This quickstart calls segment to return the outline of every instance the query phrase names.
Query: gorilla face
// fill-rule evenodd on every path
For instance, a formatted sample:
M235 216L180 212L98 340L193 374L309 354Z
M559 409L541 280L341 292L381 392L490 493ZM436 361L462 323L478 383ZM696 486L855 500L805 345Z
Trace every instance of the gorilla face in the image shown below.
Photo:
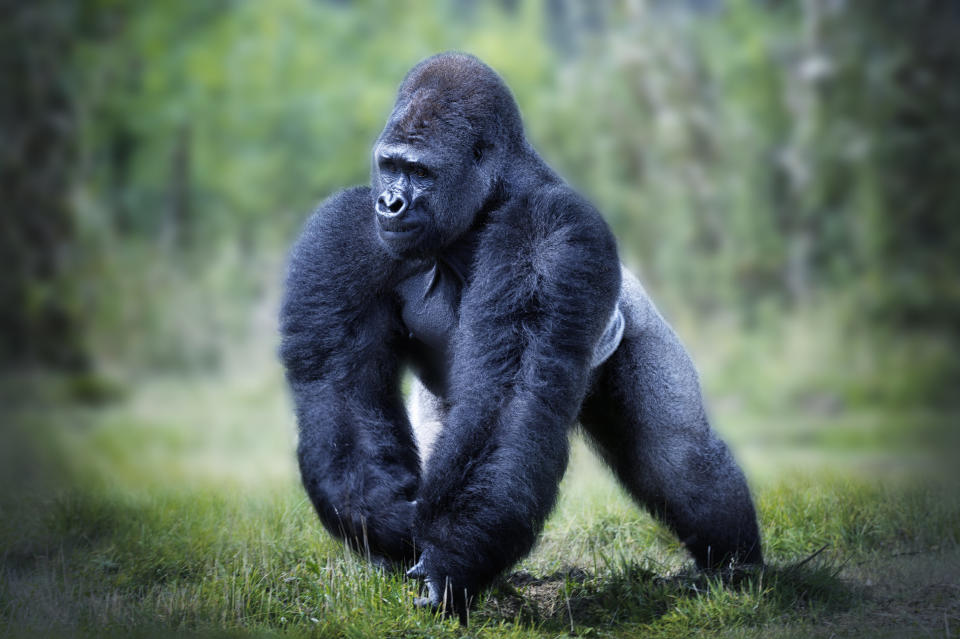
M446 136L434 136L438 143L428 144L393 135L389 124L372 152L372 180L378 237L382 245L396 258L423 257L435 254L455 240L469 228L487 197L492 181L482 154L473 151L480 143L462 140L452 132Z

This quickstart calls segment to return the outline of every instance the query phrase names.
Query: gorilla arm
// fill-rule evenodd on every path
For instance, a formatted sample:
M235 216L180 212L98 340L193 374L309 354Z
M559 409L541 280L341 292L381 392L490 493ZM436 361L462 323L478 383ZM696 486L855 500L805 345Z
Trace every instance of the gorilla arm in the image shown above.
M613 237L596 212L565 188L554 187L491 217L480 244L471 281L463 299L450 383L451 409L427 465L417 507L416 537L424 553L421 563L410 573L426 577L433 606L447 599L463 617L469 597L529 551L555 501L558 484L565 470L568 452L567 430L577 417L588 382L592 354L616 303L620 285L620 270Z
M396 311L383 289L391 271L391 263L379 248L372 233L359 233L357 221L372 215L367 188L347 190L330 198L312 215L292 252L281 314L281 354L293 394L299 429L298 456L303 483L325 527L357 550L396 561L413 558L412 527L415 494L419 483L419 464L411 430L400 396ZM364 228L373 229L372 219Z

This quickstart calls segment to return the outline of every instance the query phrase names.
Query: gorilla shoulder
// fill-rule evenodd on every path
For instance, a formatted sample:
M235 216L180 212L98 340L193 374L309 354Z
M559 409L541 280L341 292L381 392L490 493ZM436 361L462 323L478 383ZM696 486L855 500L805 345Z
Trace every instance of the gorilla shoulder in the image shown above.
M288 276L288 284L300 281L311 281L318 285L326 284L349 288L343 294L367 297L372 293L381 293L396 265L377 240L373 219L375 214L372 208L369 186L358 186L339 191L323 201L309 217L290 253Z
M565 286L578 283L568 278L582 278L584 285L608 298L604 304L611 307L619 292L620 280L620 264L615 238L601 215L589 201L559 179L555 178L533 188L514 203L523 211L506 211L507 223L526 240L535 270L566 280ZM515 255L524 255L523 246L517 247ZM509 253L504 253L500 257L508 260ZM509 245L502 237L499 242Z
M583 241L594 245L595 250L602 252L606 258L612 258L618 264L616 240L602 216L589 201L568 185L559 180L555 182L551 181L533 190L528 199L528 206L536 222L543 225L546 229L578 234Z
M290 253L280 314L281 343L279 353L292 384L321 378L340 379L342 371L354 368L349 363L364 346L377 341L387 344L398 328L392 295L388 295L396 265L380 246L373 231L373 214L369 187L354 187L336 193L319 205L306 222ZM377 359L366 354L361 360L373 362ZM362 339L358 340L357 327L363 326ZM313 406L313 400L303 404Z

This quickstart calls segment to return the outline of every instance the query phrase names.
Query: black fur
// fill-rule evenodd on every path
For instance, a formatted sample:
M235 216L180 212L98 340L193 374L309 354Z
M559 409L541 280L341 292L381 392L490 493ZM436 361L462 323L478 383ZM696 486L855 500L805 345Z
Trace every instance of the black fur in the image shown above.
M281 318L281 353L295 400L300 433L298 453L304 485L326 529L373 557L404 563L421 558L413 573L426 579L432 606L447 602L462 615L471 597L530 550L554 502L568 457L568 431L578 420L637 500L673 527L703 568L729 561L761 562L754 509L742 473L706 421L695 371L682 347L634 278L620 268L614 239L599 213L545 165L525 140L516 103L498 75L473 57L446 53L418 64L401 84L395 108L375 146L371 189L362 186L333 195L312 215L292 252ZM400 375L409 365L436 400L442 427L421 473L421 454L400 393ZM617 307L626 325L619 349L597 369L590 370L591 357Z

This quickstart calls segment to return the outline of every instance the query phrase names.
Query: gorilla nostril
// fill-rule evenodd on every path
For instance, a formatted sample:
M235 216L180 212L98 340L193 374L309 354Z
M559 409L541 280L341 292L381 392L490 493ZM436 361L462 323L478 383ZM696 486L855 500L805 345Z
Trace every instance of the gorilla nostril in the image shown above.
M407 204L405 200L402 196L390 193L385 193L378 197L377 204L377 210L380 215L389 217L399 215L407 208Z

